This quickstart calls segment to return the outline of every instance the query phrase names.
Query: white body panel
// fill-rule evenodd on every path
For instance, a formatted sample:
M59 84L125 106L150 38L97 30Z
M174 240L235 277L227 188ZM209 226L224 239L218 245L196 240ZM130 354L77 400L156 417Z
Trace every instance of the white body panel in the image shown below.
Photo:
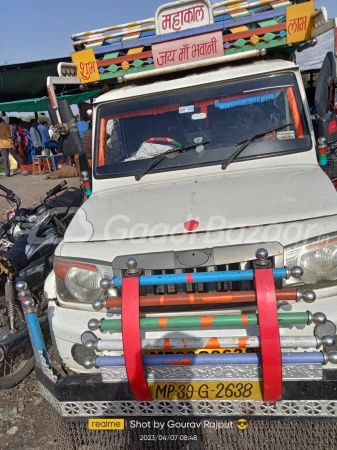
M184 222L195 218L199 223L198 232L258 226L263 225L298 221L337 214L337 202L331 201L336 195L335 190L330 180L324 174L315 161L305 166L279 167L261 170L242 171L239 162L231 172L224 172L217 166L217 174L200 176L186 176L177 183L157 182L155 187L148 181L138 186L128 186L107 190L93 195L82 207L85 214L77 214L65 233L65 242L102 241L112 241L130 238L152 237L173 234L185 234Z
M48 276L45 282L44 287L44 297L48 299L54 299L55 297L55 274L53 270Z
M206 247L211 247L260 243L263 242L277 241L284 246L289 246L302 240L316 237L322 234L322 232L327 234L336 232L337 222L337 215L320 218L289 222L270 225L245 228L239 228L231 230L221 230L208 233L200 233L186 234L178 236L166 236L138 239L126 239L126 240L87 242L85 244L85 253L83 250L83 243L70 243L63 241L56 249L56 256L71 257L79 259L98 260L109 264L117 256L156 252L188 250L193 249L203 249Z

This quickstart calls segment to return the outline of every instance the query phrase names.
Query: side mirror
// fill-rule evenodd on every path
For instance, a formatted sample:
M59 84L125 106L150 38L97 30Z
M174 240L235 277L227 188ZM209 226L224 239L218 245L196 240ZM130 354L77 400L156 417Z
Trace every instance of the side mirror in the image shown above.
M315 99L315 105L318 113L320 117L324 117L329 111L334 114L334 104L331 111L331 95L332 95L334 99L334 92L331 94L330 89L331 83L334 84L336 75L336 62L334 54L332 52L328 52L326 56L322 67L320 73L317 84Z

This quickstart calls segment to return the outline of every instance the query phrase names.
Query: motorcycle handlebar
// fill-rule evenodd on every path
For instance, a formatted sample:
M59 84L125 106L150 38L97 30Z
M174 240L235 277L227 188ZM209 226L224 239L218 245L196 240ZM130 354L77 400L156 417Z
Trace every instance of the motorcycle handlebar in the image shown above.
M0 190L2 190L6 195L4 196L11 206L13 206L13 202L15 205L15 210L19 209L19 208L21 204L21 200L13 191L6 188L2 185L0 185Z
M67 185L67 181L64 181L58 185L54 188L47 192L45 199L47 199L55 195L59 192Z
M8 195L12 194L12 191L6 188L2 185L0 185L0 190L1 190L7 194Z

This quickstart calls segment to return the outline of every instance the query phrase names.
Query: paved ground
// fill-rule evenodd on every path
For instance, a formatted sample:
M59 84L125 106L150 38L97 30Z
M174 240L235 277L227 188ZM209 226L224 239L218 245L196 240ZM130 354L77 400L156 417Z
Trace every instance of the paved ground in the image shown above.
M56 449L58 446L53 430L52 424L48 422L48 416L45 404L38 390L34 373L32 373L29 378L15 388L7 391L0 391L0 450L35 450ZM16 175L10 178L0 177L0 183L7 188L12 190L22 199L22 207L37 206L40 202L40 198L44 196L45 192L49 190L64 180L45 180L46 176L32 175L24 176L20 175ZM6 220L6 216L9 209L9 206L5 199L0 198L0 220ZM68 186L79 187L79 178L67 179Z
M0 450L35 450L56 449L58 445L56 438L53 434L53 424L48 421L48 416L45 403L40 394L37 386L34 371L27 379L18 386L8 391L0 391Z

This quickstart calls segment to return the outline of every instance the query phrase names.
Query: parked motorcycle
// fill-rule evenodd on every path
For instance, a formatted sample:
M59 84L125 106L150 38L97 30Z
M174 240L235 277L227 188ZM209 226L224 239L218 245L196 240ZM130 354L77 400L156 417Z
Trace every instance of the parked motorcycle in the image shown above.
M0 196L6 199L13 209L7 216L7 223L0 223L0 246L5 249L11 248L21 235L28 230L32 230L43 225L45 226L53 222L61 235L63 235L67 226L70 222L76 211L78 206L82 204L83 200L83 194L79 189L66 187L68 182L64 181L48 192L47 192L43 199L41 204L33 208L20 208L21 202L20 198L12 191L5 188L4 186L0 185L0 190L6 194L0 194ZM66 191L62 196L54 197L62 191Z
M65 189L66 182L63 182L47 193L41 205L33 209L20 209L21 202L16 201L17 208L2 229L1 237L12 244L7 252L0 255L0 282L4 287L4 296L0 298L0 389L10 388L21 382L30 372L34 365L34 358L24 317L20 303L16 296L15 283L20 280L26 282L37 305L39 318L42 328L47 330L48 326L46 313L47 301L43 297L43 291L44 281L52 269L54 252L74 215L83 202L83 194L81 190L73 188ZM13 197L12 191L0 187L12 201Z
M0 191L4 191L6 195L0 194L0 197L4 197L13 209L7 213L7 223L0 223L0 256L3 255L12 248L15 243L23 235L30 231L49 224L55 227L60 235L63 236L67 227L72 219L77 210L77 207L81 205L83 201L83 194L78 189L72 188L68 189L66 186L68 182L64 181L54 188L47 192L43 199L41 204L33 208L20 208L21 204L21 199L12 191L0 185ZM4 287L4 281L0 273L0 296L1 291ZM55 196L63 191L67 191L59 197Z

